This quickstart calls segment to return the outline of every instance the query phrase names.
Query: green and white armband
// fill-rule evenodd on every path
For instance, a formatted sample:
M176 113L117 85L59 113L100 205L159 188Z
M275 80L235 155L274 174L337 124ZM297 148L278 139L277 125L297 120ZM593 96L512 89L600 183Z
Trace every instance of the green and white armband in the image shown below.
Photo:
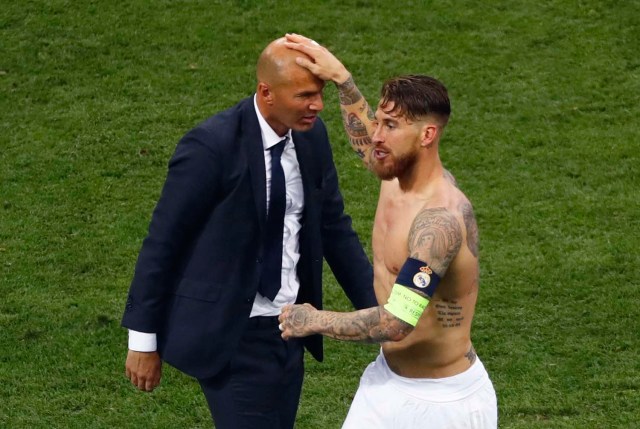
M387 304L384 305L385 310L407 323L415 327L428 304L439 283L440 278L425 262L412 258L408 258L397 277L389 298ZM427 298L411 290L419 290L427 295Z

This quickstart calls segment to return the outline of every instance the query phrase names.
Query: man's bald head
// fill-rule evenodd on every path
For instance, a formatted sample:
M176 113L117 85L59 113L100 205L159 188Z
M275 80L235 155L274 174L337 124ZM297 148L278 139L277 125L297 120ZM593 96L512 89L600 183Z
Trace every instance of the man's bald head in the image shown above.
M310 73L300 66L295 63L296 57L305 56L303 53L287 48L284 44L286 40L284 37L275 40L268 45L263 51L259 57L256 69L256 74L258 82L263 82L269 85L276 85L284 81L290 77L292 73L300 71Z
M272 42L267 46L259 57L256 69L257 82L256 91L256 104L262 116L276 133L280 136L284 135L291 129L302 132L310 130L314 125L318 114L323 108L322 92L325 82L314 75L307 69L296 63L296 58L306 54L285 47L285 37Z

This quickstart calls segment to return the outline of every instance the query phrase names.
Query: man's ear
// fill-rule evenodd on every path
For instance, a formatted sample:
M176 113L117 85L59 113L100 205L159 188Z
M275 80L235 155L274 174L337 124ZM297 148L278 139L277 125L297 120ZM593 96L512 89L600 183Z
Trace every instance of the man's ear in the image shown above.
M265 103L269 105L273 105L273 94L270 88L267 84L263 82L259 82L257 86L256 92L258 97Z
M421 134L421 146L425 147L430 148L437 139L439 134L439 128L436 124L432 123L427 123L422 127Z

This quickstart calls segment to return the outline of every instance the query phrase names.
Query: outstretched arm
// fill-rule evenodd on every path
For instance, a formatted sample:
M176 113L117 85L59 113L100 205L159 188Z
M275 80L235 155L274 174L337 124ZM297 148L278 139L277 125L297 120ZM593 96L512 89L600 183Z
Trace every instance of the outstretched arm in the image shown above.
M282 336L285 340L294 337L303 337L314 334L321 334L339 340L372 343L401 340L413 330L412 326L394 316L381 306L347 313L320 311L308 304L286 306L279 317L281 324Z
M301 56L295 61L301 66L306 68L319 78L326 81L334 81L338 90L343 124L348 136L352 148L368 166L368 159L372 143L371 137L374 131L374 113L364 97L355 84L352 76L342 63L328 50L311 39L295 34L286 34L286 46L306 54L309 58Z
M400 341L412 332L437 287L440 280L459 251L462 241L462 229L458 218L450 211L444 208L424 208L417 215L410 230L408 239L409 257L400 272L393 287L387 304L355 312L343 313L317 310L309 304L289 306L285 307L279 318L284 339L320 334L341 340L379 343L389 341Z

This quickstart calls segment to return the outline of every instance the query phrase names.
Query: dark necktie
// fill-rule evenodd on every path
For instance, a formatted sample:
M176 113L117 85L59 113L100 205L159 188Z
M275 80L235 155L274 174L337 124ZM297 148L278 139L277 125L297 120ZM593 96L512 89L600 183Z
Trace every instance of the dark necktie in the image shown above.
M264 262L259 289L259 292L265 297L273 301L281 287L281 278L283 247L283 238L284 220L286 204L286 193L284 172L281 163L281 157L288 137L281 141L270 149L271 155L271 187L264 245Z

